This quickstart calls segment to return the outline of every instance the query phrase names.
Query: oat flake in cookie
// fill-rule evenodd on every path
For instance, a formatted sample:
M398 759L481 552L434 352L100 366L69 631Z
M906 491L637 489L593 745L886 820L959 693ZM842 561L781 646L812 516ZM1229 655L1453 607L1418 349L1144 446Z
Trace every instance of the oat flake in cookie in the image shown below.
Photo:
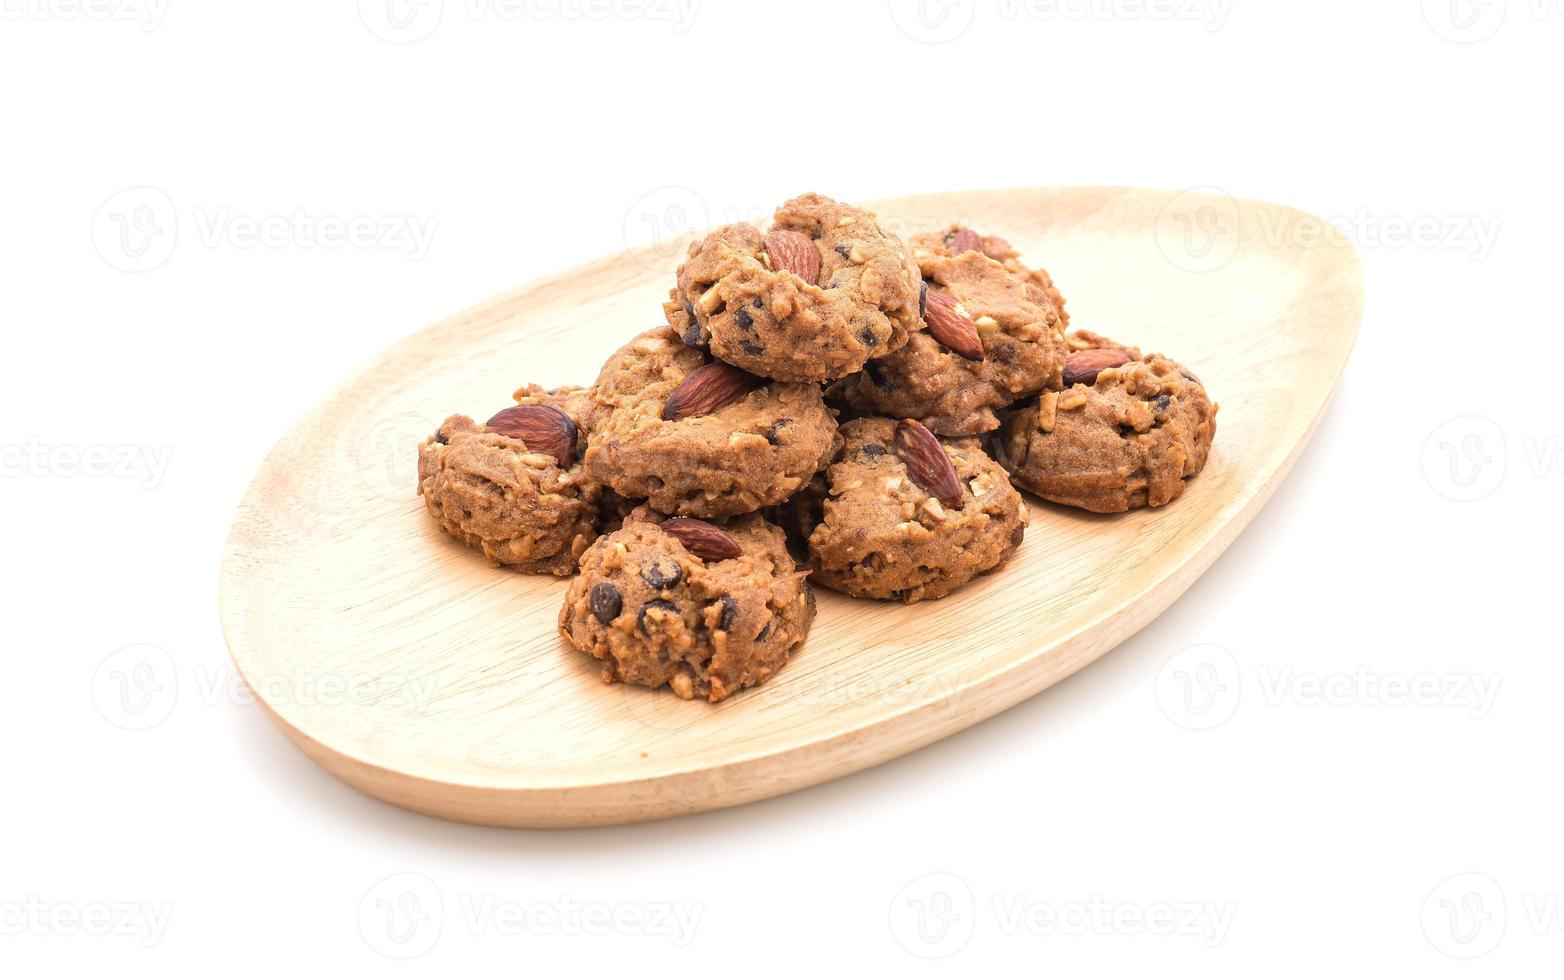
M798 490L828 460L837 428L817 385L765 381L710 359L704 352L682 345L669 327L642 333L614 354L604 367L595 390L600 412L586 452L585 468L589 476L630 499L645 500L664 513L708 518L748 513L782 501Z
M581 556L581 574L572 582L559 618L560 633L576 647L602 661L602 679L658 687L666 685L681 698L699 697L714 702L771 678L806 637L815 614L814 595L787 550L782 530L756 515L746 515L715 524L684 518L669 519L642 507L617 531L601 538Z
M1043 389L1059 387L1065 357L1063 300L1044 272L1025 269L1005 240L959 228L944 233L914 236L912 249L926 283L924 326L902 349L872 362L831 388L831 397L857 414L917 418L939 435L973 435L998 428L998 411Z
M785 203L775 214L771 233L743 223L722 227L691 247L689 258L678 270L678 284L664 308L668 321L685 344L709 349L714 356L763 377L789 381L827 381L858 371L867 360L899 349L919 323L920 280L905 243L881 228L871 212L808 193Z
M599 533L600 486L583 475L581 460L587 441L586 424L597 407L588 390L564 387L548 393L532 385L517 392L518 404L499 412L484 426L463 415L453 415L418 449L419 495L443 531L484 553L492 562L530 572L567 576L575 573L577 557Z
M977 576L996 569L1016 551L1023 538L1028 516L1023 499L1012 487L1003 469L985 454L976 438L939 440L913 423L874 418L846 422L840 430L844 441L841 456L789 506L791 525L806 537L813 581L853 596L911 602L942 597Z
M1049 501L1101 513L1118 513L1132 508L1164 505L1181 495L1187 480L1198 474L1205 464L1214 436L1217 409L1194 374L1161 355L1143 356L1139 351L1082 330L1069 337L1072 350L1065 372L1072 386L1061 392L1047 392L1009 415L996 440L997 454L1019 486Z

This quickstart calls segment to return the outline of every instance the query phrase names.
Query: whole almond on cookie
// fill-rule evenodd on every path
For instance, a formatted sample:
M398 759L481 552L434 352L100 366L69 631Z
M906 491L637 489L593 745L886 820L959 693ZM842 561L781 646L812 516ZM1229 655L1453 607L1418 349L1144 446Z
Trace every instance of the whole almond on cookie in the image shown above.
M764 247L775 269L794 273L811 285L817 283L821 265L820 255L813 242L800 232L775 228L764 237Z
M1077 384L1094 385L1100 371L1120 366L1129 362L1130 358L1126 351L1115 349L1091 349L1070 354L1067 358L1063 376L1063 383L1067 387Z
M927 428L915 420L908 419L898 423L894 437L894 449L913 481L947 507L958 510L964 508L964 499L956 472L942 444Z
M662 414L664 421L673 421L694 416L710 414L736 400L764 383L763 379L725 363L714 361L694 370L668 395Z
M950 250L958 255L967 251L982 251L982 238L976 232L962 226L946 237L946 243Z
M984 360L984 351L980 337L974 323L961 308L954 296L947 292L932 289L927 292L924 317L929 333L936 340L963 358L974 361Z
M577 425L565 412L548 405L529 404L508 407L495 414L486 424L487 428L500 434L523 441L530 451L553 456L562 468L568 469L573 463L576 449Z
M721 529L705 521L684 517L674 517L660 524L663 531L676 539L689 551L704 560L711 561L726 560L739 557L743 552L736 541Z

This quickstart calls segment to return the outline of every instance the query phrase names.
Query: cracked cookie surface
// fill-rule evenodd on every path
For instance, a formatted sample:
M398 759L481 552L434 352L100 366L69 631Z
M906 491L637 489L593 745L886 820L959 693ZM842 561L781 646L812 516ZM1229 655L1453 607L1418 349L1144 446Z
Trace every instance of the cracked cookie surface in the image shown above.
M785 381L829 381L859 370L867 360L899 349L919 324L920 279L906 244L880 226L873 213L809 193L787 202L775 212L773 230L798 234L799 248L812 249L804 276L787 268L768 252L768 236L749 224L726 225L692 246L664 310L670 325L687 345L708 349L713 356L758 375Z
M557 457L530 448L524 440L497 432L462 415L451 415L419 449L418 457L419 492L429 513L446 533L485 554L492 562L528 572L567 576L575 572L577 558L599 533L601 487L584 474L580 460L587 443L587 427L596 405L589 390L570 387L547 391L530 385L515 393L519 405L547 405L565 414L574 426L571 466L563 466Z
M704 518L748 513L785 500L822 468L829 457L837 426L816 385L756 380L757 386L712 411L673 419L664 418L670 397L691 375L710 361L704 352L681 344L671 328L661 327L639 335L615 353L603 367L595 390L599 410L585 455L585 472L630 500L645 500L664 513Z
M1002 468L985 454L976 438L938 440L959 482L960 508L942 502L914 478L915 471L898 455L895 420L871 417L842 424L842 454L787 508L790 525L804 537L814 582L853 596L913 602L945 596L966 582L1001 566L1021 544L1027 522L1026 505Z
M928 288L951 296L959 305L955 312L969 321L981 343L982 359L972 360L937 339L936 310L925 313L929 326L915 333L901 350L869 362L864 369L831 387L831 397L856 414L917 418L936 434L958 436L988 432L1000 426L998 411L1043 389L1059 387L1065 357L1063 299L1045 272L1023 267L1007 241L994 235L984 238L960 228L941 233L913 236L912 249Z
M1009 414L996 438L997 452L1016 485L1052 502L1100 513L1116 513L1139 507L1159 507L1177 498L1205 464L1214 438L1216 409L1196 375L1160 354L1143 356L1140 351L1085 331L1072 332L1068 340L1074 354L1119 350L1129 358L1124 364L1102 368L1090 382L1075 384L1061 392L1050 391Z
M736 558L705 560L662 527L663 515L642 506L618 530L599 539L581 556L581 574L571 583L558 621L561 634L574 646L602 661L602 679L656 687L666 685L681 698L702 698L713 702L772 677L806 638L815 614L815 601L804 572L797 570L781 529L753 514L715 523L739 550Z

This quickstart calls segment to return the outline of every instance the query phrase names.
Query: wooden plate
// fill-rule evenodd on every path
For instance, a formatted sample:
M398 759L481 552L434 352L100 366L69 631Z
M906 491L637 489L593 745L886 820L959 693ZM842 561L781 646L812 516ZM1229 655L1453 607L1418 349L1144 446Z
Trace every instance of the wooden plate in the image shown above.
M317 763L362 792L416 811L479 824L546 827L625 823L744 803L829 780L923 746L1003 710L1090 663L1157 616L1201 574L1265 503L1309 437L1348 356L1362 312L1362 273L1356 254L1317 219L1284 207L1233 199L1219 192L1106 189L1038 189L925 195L874 204L887 225L903 233L959 223L1001 234L1055 275L1077 325L1178 358L1198 372L1222 408L1212 460L1180 500L1162 510L1102 518L1031 501L1032 525L1018 556L1005 568L940 601L907 607L850 600L821 589L818 618L808 643L773 681L714 706L598 680L598 663L564 644L555 628L565 582L499 570L438 533L415 494L415 448L450 411L488 417L520 383L590 383L603 359L629 335L656 323L684 243L617 255L525 286L403 340L340 385L291 428L267 458L237 512L221 569L221 618L236 667L282 731Z

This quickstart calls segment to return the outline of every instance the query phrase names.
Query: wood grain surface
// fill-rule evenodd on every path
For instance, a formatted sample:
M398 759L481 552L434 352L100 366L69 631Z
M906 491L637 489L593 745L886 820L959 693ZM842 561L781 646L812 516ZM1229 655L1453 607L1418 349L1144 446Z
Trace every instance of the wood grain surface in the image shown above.
M415 447L452 411L487 418L524 382L590 384L604 358L630 335L657 323L684 242L624 253L536 281L404 339L346 380L293 426L266 459L237 512L221 567L221 622L236 666L282 732L325 769L365 793L416 811L483 824L535 827L611 824L665 817L752 801L829 780L916 749L997 713L1082 668L1155 618L1207 568L1267 500L1308 439L1349 354L1362 312L1362 272L1354 251L1304 213L1209 192L1077 188L941 193L872 203L889 227L902 234L960 223L1010 238L1028 261L1047 267L1067 297L1073 324L1179 359L1198 373L1221 408L1212 460L1179 501L1159 510L1102 518L1029 500L1033 523L1014 561L944 600L909 607L856 601L822 590L812 637L777 678L714 706L599 680L597 662L564 644L555 627L565 581L495 569L436 530L415 493Z

